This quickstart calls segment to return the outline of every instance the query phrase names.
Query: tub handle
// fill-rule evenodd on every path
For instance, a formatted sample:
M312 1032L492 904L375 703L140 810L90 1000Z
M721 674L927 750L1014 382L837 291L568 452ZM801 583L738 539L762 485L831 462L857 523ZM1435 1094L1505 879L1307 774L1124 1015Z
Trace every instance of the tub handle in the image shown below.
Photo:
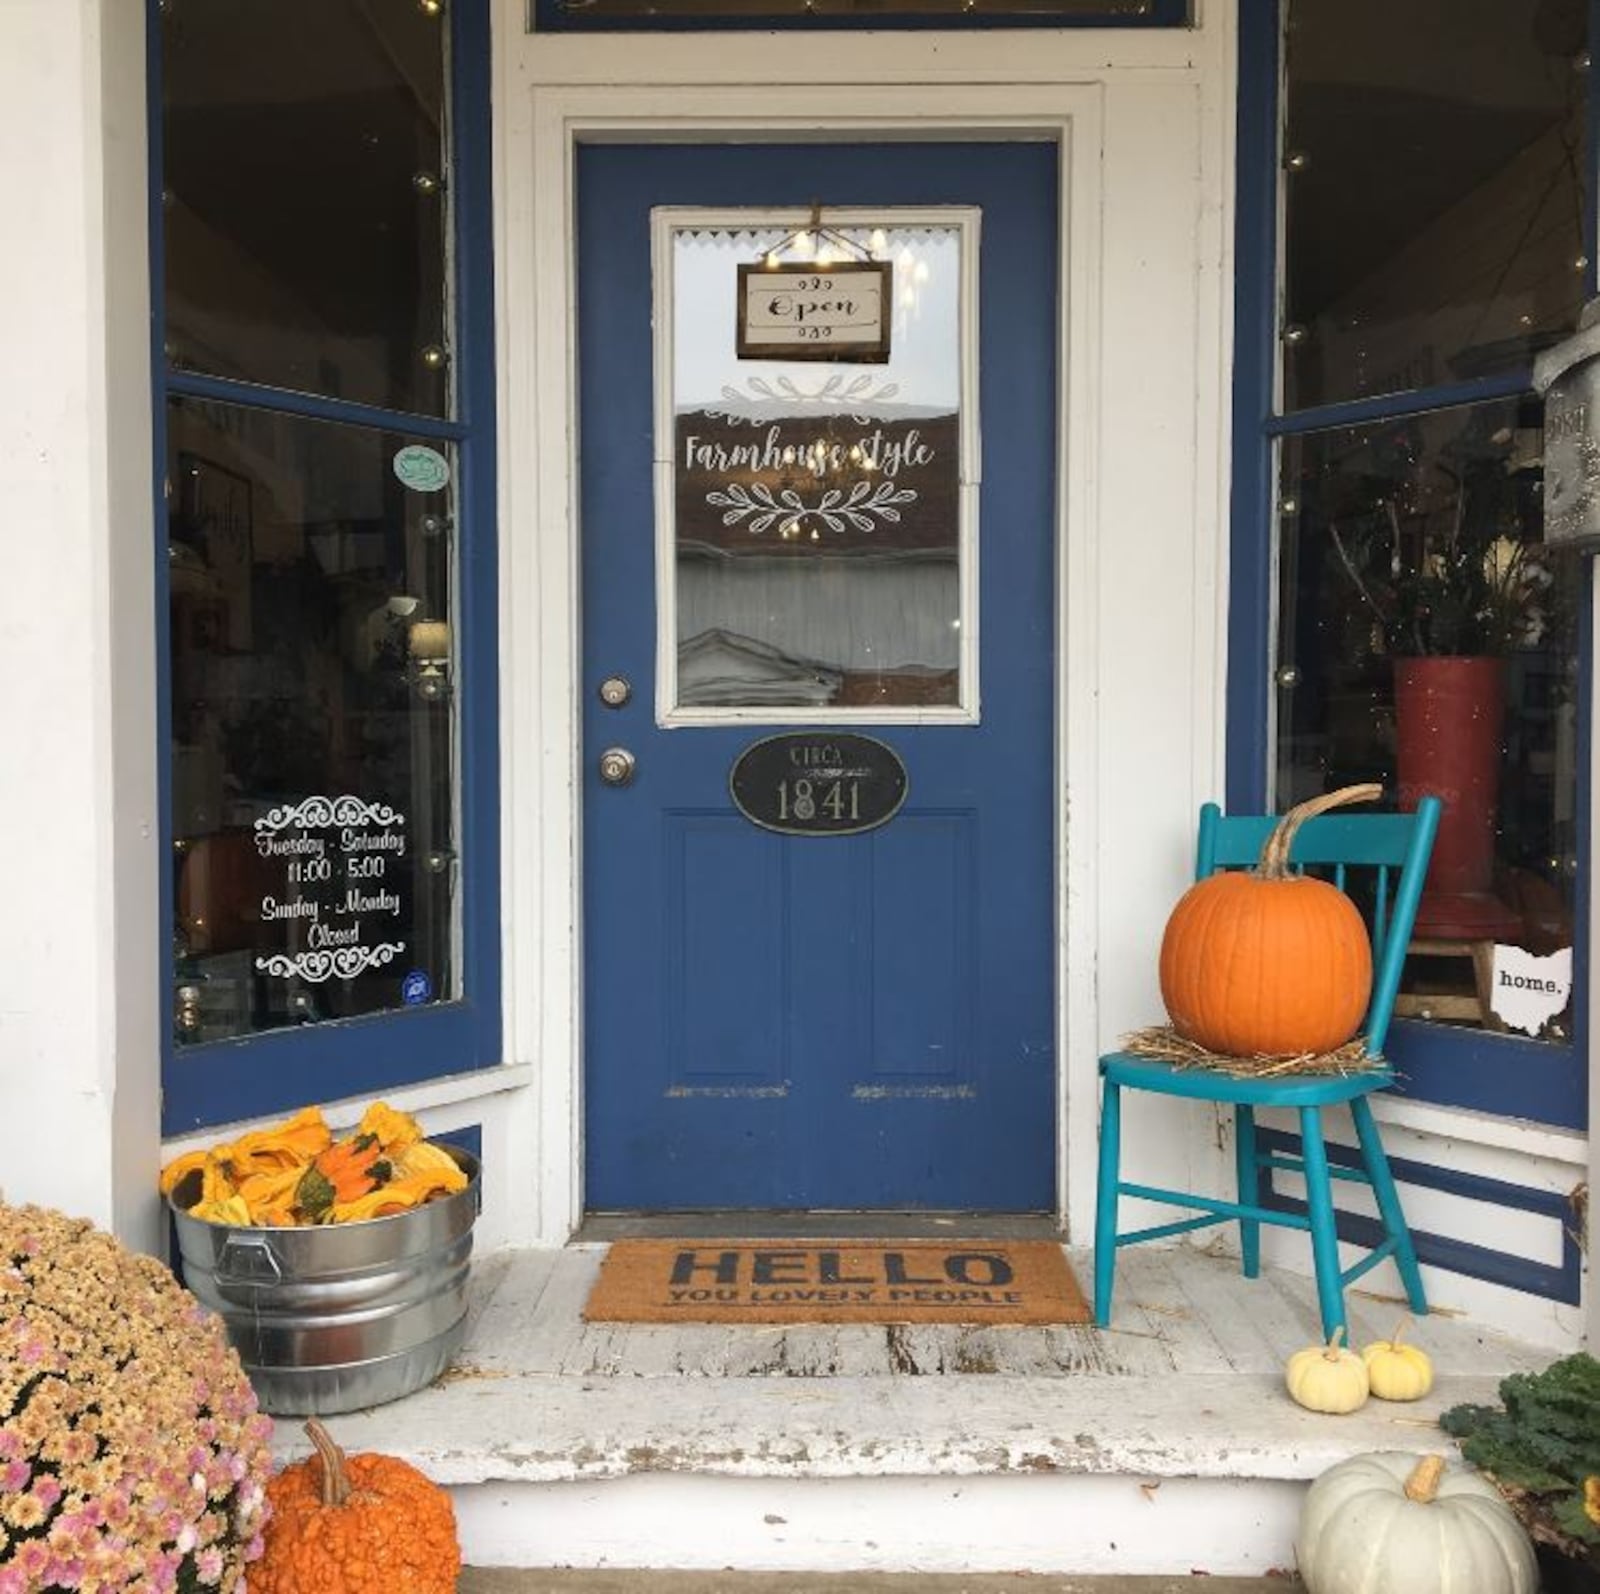
M283 1275L279 1262L267 1239L230 1236L224 1245L218 1269L218 1278L232 1282L281 1283Z

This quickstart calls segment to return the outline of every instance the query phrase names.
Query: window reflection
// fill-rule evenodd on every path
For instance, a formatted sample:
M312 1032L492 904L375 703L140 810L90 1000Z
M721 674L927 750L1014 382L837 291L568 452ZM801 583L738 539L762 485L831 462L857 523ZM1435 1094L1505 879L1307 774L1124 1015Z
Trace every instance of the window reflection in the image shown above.
M1296 409L1357 397L1440 385L1516 368L1574 326L1586 287L1584 102L1587 86L1587 0L1545 0L1529 7L1479 0L1290 0L1286 41L1285 209L1286 213L1285 318L1307 334L1284 350L1285 408Z
M181 2L162 9L164 182L167 340L172 367L406 410L442 415L448 402L447 368L426 354L446 344L445 15L414 4L374 6L359 0L231 0L226 4Z
M404 436L185 399L169 405L169 539L176 1000L179 1039L200 1042L455 996L452 549L448 451Z
M1541 539L1542 406L1532 397L1291 438L1282 444L1277 805L1360 780L1379 779L1407 805L1425 791L1442 796L1446 806L1397 1012L1496 1029L1511 1027L1516 1004L1497 994L1493 958L1510 967L1508 948L1565 964L1518 978L1558 975L1570 992L1577 833L1577 627L1583 567L1576 558L1547 551ZM1532 1023L1531 1031L1553 1041L1571 1038L1571 1007L1565 995Z
M895 262L892 356L886 365L733 359L731 334L739 263L762 258L785 240L782 231L681 230L674 235L674 469L678 702L683 707L955 706L961 701L961 570L962 538L960 231L942 227L844 233L865 254Z

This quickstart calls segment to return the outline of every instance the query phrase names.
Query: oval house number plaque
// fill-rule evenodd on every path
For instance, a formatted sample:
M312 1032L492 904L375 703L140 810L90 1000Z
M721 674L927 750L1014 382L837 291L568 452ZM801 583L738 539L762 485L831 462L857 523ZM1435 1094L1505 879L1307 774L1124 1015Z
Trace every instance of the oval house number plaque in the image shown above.
M875 739L855 734L831 731L818 733L786 733L766 738L747 747L733 765L729 783L732 799L743 815L758 826L784 834L813 836L850 835L876 828L893 817L904 801L909 784L905 767L893 749Z

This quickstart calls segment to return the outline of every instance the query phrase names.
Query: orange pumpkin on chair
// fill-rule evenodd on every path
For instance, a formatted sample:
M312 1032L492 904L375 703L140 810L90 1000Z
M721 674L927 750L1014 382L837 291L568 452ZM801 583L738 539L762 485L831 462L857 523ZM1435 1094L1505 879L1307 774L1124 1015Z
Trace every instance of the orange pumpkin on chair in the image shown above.
M1193 885L1179 901L1166 926L1160 954L1160 989L1177 1034L1219 1055L1240 1057L1318 1054L1336 1050L1353 1036L1367 1010L1373 976L1370 940L1358 908L1333 884L1289 871L1288 858L1295 834L1304 821L1338 806L1379 798L1382 787L1367 783L1322 795L1292 808L1272 830L1254 870L1219 871Z

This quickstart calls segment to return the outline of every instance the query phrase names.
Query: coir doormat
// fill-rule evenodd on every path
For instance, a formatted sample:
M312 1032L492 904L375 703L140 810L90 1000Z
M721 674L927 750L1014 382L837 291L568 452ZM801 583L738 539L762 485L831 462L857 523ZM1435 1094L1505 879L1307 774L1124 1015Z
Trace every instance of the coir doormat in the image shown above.
M612 1243L582 1314L589 1321L641 1322L1063 1324L1088 1323L1092 1314L1059 1245L1046 1241L814 1240L621 1240Z

